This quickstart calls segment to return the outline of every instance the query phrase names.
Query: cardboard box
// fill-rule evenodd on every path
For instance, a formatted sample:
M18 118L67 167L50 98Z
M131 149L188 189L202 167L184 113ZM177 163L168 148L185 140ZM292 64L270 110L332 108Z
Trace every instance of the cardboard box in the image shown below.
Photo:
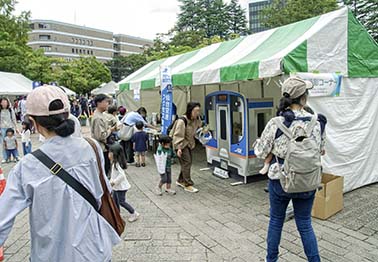
M322 189L317 192L315 196L315 199L312 211L312 216L318 218L323 219L327 219L343 209L343 177L330 174L322 174Z

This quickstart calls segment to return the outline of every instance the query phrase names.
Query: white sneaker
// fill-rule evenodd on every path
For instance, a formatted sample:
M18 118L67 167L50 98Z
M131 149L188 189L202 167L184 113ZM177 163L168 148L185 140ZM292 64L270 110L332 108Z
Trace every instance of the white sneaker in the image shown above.
M1 163L3 164L7 162L6 160L2 160Z
M163 192L162 193L162 188L158 187L156 189L156 195L161 196Z
M192 193L198 193L196 192L200 191L192 186L188 186L183 189L186 191Z
M175 195L176 193L176 191L171 189L167 189L164 191L170 195Z
M259 171L259 175L260 174L264 175L268 173L270 165L269 163L264 163L264 164L263 168Z
M135 222L139 217L140 215L136 210L133 215L132 213L128 220L130 222Z
M180 187L185 188L185 185L184 184L177 181L176 180L176 185Z

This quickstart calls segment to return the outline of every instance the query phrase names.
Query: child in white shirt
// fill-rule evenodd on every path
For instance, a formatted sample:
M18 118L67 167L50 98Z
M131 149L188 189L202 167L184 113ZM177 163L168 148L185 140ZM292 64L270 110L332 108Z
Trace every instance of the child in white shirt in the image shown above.
M23 121L22 124L21 140L23 148L23 152L24 156L32 152L31 138L30 140L31 133L30 124L31 123Z
M126 161L123 149L118 143L114 143L116 144L111 145L109 149L109 158L111 162L111 168L110 183L113 190L112 194L115 202L119 210L121 206L127 210L131 215L128 220L129 222L133 222L137 220L140 215L130 204L126 202L126 193L131 187L126 177L124 169L126 169Z

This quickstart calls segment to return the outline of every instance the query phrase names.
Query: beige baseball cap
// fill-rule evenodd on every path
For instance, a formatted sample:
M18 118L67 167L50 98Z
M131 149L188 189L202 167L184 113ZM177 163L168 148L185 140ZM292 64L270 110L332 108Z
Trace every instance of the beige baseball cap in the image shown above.
M63 90L58 87L49 85L46 85L35 88L27 97L26 104L26 114L33 116L47 116L59 114L64 113L68 113L70 106L67 95ZM63 104L63 108L58 110L51 110L49 109L51 102L56 100L60 100Z
M312 89L314 87L313 86L312 82L296 77L291 77L284 81L282 85L282 94L286 93L290 95L290 98L294 99L299 97L305 93L308 89Z

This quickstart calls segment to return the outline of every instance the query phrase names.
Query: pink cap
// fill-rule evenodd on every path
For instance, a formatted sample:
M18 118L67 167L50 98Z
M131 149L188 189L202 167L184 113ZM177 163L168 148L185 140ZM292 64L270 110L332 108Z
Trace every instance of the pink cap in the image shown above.
M37 116L47 116L70 112L69 111L70 106L69 103L68 98L66 94L63 90L56 86L44 85L45 86L38 87L31 92L27 97L26 106L26 110L28 115ZM58 110L50 111L49 109L50 103L56 100L60 100L63 104L63 108Z

